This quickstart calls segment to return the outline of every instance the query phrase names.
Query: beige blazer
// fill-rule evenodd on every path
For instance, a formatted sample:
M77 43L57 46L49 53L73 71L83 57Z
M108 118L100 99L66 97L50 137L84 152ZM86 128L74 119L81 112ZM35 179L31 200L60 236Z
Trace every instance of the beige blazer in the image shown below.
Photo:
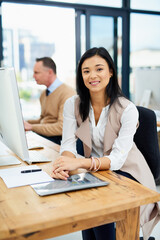
M127 158L124 164L120 170L131 174L138 182L151 189L156 191L156 187L154 179L152 174L146 161L143 156L134 143L133 142L133 146L129 153ZM112 151L112 147L114 142L118 135L121 125L120 120L123 112L130 102L130 101L124 98L120 97L119 99L121 106L116 102L113 104L109 110L107 122L105 131L104 136L104 155L108 155ZM140 224L142 228L144 240L147 240L156 224L160 219L160 211L157 203L153 204L150 204L140 207ZM77 122L78 128L75 134L83 143L85 157L90 157L91 153L92 145L89 124L89 117L83 123L80 116L79 111L79 98L77 98L75 102L75 115Z

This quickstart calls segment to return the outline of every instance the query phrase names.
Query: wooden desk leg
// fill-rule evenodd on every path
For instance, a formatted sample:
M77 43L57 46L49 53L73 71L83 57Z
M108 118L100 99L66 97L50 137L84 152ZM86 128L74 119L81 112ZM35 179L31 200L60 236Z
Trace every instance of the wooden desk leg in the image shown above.
M140 224L140 215L139 213L140 209L138 206L137 208L131 209L126 211L126 218L124 220L116 222L116 240L139 240Z

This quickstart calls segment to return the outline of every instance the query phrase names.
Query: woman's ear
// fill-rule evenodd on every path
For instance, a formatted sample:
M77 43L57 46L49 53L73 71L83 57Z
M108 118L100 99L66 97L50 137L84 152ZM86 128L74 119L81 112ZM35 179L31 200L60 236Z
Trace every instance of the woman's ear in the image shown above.
M113 75L113 71L114 70L110 69L110 79Z

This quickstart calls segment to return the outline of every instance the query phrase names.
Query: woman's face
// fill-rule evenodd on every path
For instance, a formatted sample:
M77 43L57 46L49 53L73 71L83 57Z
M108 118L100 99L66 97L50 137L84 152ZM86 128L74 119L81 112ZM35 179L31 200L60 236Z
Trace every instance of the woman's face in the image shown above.
M89 89L90 93L95 92L104 92L109 82L111 76L113 75L112 70L110 70L107 62L101 57L97 55L94 56L85 60L83 63L81 68L83 80L86 87Z

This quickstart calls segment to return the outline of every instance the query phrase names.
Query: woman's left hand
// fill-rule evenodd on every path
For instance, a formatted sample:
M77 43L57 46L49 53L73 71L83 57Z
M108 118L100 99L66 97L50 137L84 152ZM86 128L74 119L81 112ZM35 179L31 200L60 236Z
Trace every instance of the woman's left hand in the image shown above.
M63 171L67 171L65 170L70 171L75 170L79 168L80 168L80 160L72 157L64 156L60 156L58 159L57 158L53 164L52 172L53 171L55 173L56 173Z

